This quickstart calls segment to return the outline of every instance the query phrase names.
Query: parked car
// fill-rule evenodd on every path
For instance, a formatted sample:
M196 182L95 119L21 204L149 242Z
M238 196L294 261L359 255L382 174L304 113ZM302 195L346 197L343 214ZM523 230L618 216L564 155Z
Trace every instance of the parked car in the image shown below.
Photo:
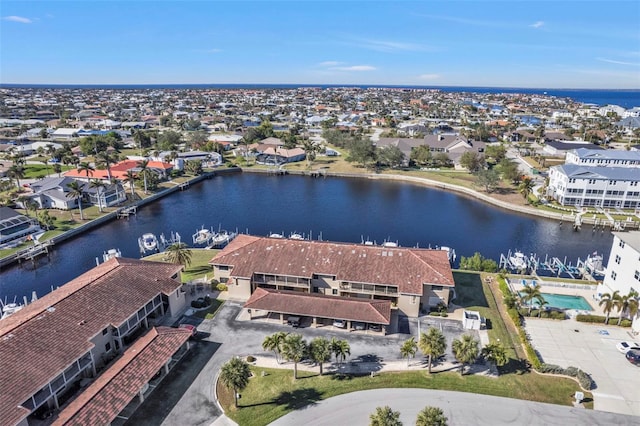
M640 365L640 349L630 349L625 355L626 359L630 362L635 365Z
M292 326L292 327L296 328L300 326L300 317L296 316L289 316L287 320L287 324Z
M346 321L339 319L335 319L333 322L333 326L339 328L346 328Z
M352 324L352 328L355 330L365 330L366 328L366 324L363 322L353 322Z
M619 342L616 346L619 351L625 354L630 350L632 349L636 349L640 350L640 344L633 342L628 341Z
M369 324L369 330L376 331L374 332L378 332L382 331L382 326L379 324Z

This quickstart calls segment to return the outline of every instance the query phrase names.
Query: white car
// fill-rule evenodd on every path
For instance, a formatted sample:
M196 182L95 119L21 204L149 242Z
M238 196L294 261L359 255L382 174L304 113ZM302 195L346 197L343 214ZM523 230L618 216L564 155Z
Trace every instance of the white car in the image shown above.
M346 321L338 319L337 319L333 321L333 326L339 328L346 328Z
M636 349L640 350L640 344L636 342L625 341L618 343L616 346L619 351L625 354L630 350L632 349Z

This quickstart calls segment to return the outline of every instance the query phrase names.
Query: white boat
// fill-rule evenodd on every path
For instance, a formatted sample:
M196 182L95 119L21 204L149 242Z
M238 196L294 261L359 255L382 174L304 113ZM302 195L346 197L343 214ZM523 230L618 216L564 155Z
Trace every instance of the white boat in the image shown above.
M603 256L595 252L589 255L585 261L585 268L590 274L595 275L605 275L606 270L603 264Z
M109 260L113 258L118 258L122 256L121 252L119 249L115 248L110 248L112 249L109 249L103 253L103 262L107 262Z
M147 251L153 251L157 250L158 246L158 241L156 236L152 233L144 233L139 239L139 244L140 248L143 253Z
M385 240L382 245L383 247L390 248L395 248L399 247L398 243L396 242L391 241L387 241Z
M221 230L212 237L211 242L208 248L213 248L222 247L227 244L237 236L237 232L229 232L225 230Z
M446 246L442 246L441 245L440 250L445 251L450 262L451 263L455 263L456 257L456 253L454 249Z
M519 251L515 251L512 256L509 257L509 261L512 267L517 270L524 270L528 268L528 262L526 257L523 253Z
M289 239L296 240L303 240L305 239L303 235L299 233L295 232L294 232L289 235Z
M24 305L17 303L14 302L10 303L4 303L0 302L1 305L2 303L2 307L0 315L0 319L3 319L17 312L22 309Z
M193 244L198 245L202 245L209 244L212 239L214 238L215 234L210 230L203 227L201 229L196 231L194 235L193 233L192 240L193 238Z
M285 238L284 234L276 233L271 233L267 236L270 238L282 239Z

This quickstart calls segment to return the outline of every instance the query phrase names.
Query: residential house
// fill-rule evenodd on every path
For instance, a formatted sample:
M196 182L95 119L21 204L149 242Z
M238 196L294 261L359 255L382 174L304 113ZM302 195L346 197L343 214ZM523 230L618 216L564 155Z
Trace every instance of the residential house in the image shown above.
M166 370L175 364L175 358L186 349L189 330L152 329L152 326L166 314L175 316L186 307L186 300L178 277L182 267L177 265L121 258L114 258L92 269L18 311L0 322L0 364L9 374L0 374L0 424L8 426L38 424L37 414L59 410L65 401L73 400L57 419L58 424L109 424L122 409L148 389L147 384L157 372L166 375ZM147 329L151 330L138 340L138 336ZM86 382L94 382L87 387L80 386Z
M41 229L37 220L30 218L8 207L0 207L0 246L3 246L7 244L20 242L32 235L41 231Z
M566 141L550 140L545 143L543 148L543 152L550 156L560 158L564 158L567 154L569 152L580 148L584 148L590 150L603 150L600 146L583 141Z
M256 161L258 164L277 165L281 165L287 163L302 161L306 158L306 153L303 149L299 148L286 149L280 146L274 147L270 146L265 149L258 148L259 152L256 157Z

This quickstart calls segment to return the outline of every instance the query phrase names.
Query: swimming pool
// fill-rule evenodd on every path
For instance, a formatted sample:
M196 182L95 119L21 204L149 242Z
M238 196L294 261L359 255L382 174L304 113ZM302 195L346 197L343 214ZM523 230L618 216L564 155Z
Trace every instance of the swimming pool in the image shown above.
M545 301L549 303L544 306L565 309L571 309L588 311L592 311L593 309L586 299L581 296L564 295L548 293L541 293ZM532 301L536 306L537 301Z

